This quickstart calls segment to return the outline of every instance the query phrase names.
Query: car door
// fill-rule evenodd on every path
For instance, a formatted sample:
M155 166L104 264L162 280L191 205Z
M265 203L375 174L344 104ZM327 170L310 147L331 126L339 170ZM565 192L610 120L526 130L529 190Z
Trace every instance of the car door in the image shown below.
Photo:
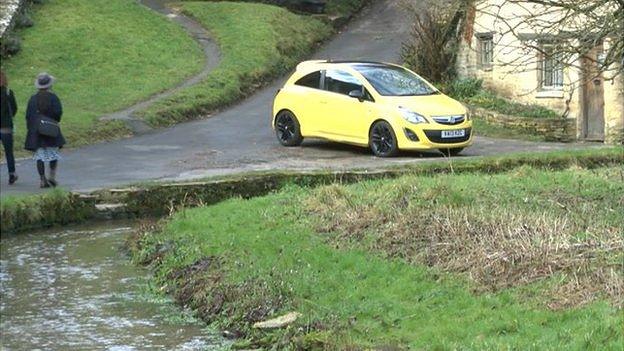
M368 135L368 126L366 126L367 115L370 113L371 103L365 88L358 78L350 73L343 70L333 69L325 70L322 89L326 92L321 99L321 106L323 114L323 127L322 132L333 139L350 142L359 143L367 143ZM355 90L360 91L365 95L365 99L358 99L349 96L349 93Z
M322 71L318 70L305 75L296 81L292 86L290 96L290 109L294 112L298 119L300 124L302 134L307 135L316 135L320 134L319 129L322 124L321 99L323 101L325 92L321 90L322 75Z

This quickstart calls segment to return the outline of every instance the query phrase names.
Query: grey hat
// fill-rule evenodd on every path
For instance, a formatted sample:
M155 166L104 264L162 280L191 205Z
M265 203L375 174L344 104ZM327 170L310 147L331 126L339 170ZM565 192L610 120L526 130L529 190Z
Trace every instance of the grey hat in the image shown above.
M54 83L55 82L55 78L47 73L43 72L45 73L40 73L37 77L34 84L37 89L47 89L51 87Z

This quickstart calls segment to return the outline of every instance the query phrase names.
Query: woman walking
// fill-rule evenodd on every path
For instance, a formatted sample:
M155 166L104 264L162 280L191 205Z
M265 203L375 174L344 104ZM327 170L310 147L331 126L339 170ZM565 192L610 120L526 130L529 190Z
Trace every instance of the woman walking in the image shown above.
M13 139L13 118L17 111L17 105L13 91L8 88L8 81L4 72L0 70L0 137L4 150L8 168L9 176L9 185L14 184L18 178L15 168L15 161L13 149L14 142Z
M46 73L40 73L35 80L35 86L39 91L30 98L27 108L26 114L27 128L28 130L25 145L25 149L35 152L33 158L36 162L37 166L37 170L41 180L40 184L40 188L57 187L56 175L58 164L60 157L59 150L65 144L65 140L60 130L60 124L62 113L62 106L58 97L53 93L49 91L55 80L52 76ZM49 161L49 173L47 178L45 172L45 163Z

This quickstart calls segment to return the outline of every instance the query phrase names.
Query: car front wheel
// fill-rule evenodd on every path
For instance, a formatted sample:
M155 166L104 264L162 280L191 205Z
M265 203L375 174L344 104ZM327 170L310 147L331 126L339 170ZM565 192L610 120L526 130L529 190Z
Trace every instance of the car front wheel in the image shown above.
M372 127L370 131L369 140L370 147L374 154L379 157L391 157L396 155L398 151L397 138L390 124L385 121L377 121Z
M275 123L275 129L277 138L280 143L285 146L297 146L301 144L303 140L300 129L300 125L297 119L293 113L289 111L282 111L277 115Z

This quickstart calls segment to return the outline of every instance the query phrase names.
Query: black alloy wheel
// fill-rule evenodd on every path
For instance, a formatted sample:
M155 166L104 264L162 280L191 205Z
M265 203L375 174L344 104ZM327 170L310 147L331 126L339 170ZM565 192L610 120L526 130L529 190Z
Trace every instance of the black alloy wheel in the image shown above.
M373 125L370 131L369 139L370 147L374 154L379 157L391 157L396 155L398 151L397 138L390 124L385 121L379 121Z
M439 149L441 153L448 157L452 156L456 156L465 148L461 147L458 147L460 148L453 148Z
M275 129L277 138L280 143L285 146L298 146L302 143L303 139L302 135L301 135L299 122L293 113L289 111L282 111L277 115L275 123Z

